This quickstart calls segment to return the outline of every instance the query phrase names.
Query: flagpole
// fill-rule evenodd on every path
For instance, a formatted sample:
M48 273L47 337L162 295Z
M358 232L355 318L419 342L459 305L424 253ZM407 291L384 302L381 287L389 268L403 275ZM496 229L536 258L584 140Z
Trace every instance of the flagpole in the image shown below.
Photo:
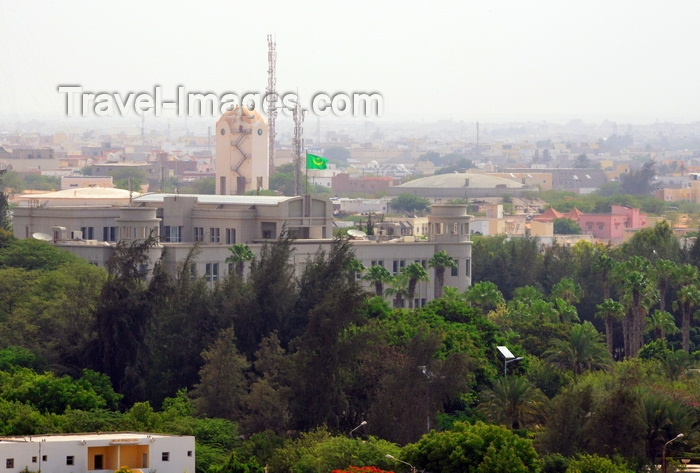
M305 162L305 169L306 167L305 176L305 182L306 192L307 196L309 194L308 189L308 153L307 149L304 150Z

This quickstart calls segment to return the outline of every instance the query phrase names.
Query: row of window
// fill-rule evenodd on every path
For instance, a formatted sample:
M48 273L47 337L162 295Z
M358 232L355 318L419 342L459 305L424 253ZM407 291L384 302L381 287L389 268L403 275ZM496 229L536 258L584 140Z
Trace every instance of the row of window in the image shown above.
M202 242L207 241L211 243L222 243L222 236L220 228L209 228L209 232L208 237L205 237L205 231L204 227L193 227L193 240L196 242ZM183 242L182 231L182 226L164 226L164 241L169 242ZM236 243L236 229L228 228L225 231L225 237L223 243L231 245Z
M6 468L10 469L15 467L15 462L14 458L6 458ZM66 465L75 465L75 456L71 455L66 457ZM162 452L162 461L169 461L169 452ZM42 455L42 462L48 462L48 455ZM38 457L33 455L32 459L32 463L37 463ZM190 449L187 453L187 457L192 457L192 452Z

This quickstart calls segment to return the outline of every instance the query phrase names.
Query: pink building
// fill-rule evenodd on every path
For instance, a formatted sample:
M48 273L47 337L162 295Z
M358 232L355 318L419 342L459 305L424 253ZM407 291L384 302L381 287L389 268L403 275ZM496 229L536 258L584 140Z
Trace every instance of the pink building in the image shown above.
M618 205L613 205L610 214L580 214L578 222L583 234L592 234L596 239L616 241L622 241L625 229L636 229L646 227L646 214L640 213L640 210Z

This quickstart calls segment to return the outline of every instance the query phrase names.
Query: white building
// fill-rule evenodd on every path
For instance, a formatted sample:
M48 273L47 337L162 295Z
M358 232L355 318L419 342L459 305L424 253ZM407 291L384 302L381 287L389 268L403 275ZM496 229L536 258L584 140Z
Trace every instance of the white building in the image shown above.
M230 246L237 243L245 243L257 254L265 243L276 240L285 227L294 239L293 262L300 273L307 261L321 248L327 251L332 243L333 231L332 204L328 199L306 195L289 197L214 195L146 194L133 198L129 206L88 206L82 201L74 207L63 199L58 206L53 206L58 200L46 198L47 205L18 207L14 209L13 220L14 235L20 239L34 237L49 240L99 266L104 266L117 241L145 239L151 233L159 238L159 245L151 249L150 257L153 262L162 257L168 270L174 273L179 262L184 260L195 242L200 245L195 263L197 272L213 284L234 269L226 261ZM458 267L445 275L445 285L464 290L471 284L471 243L469 239L469 216L464 205L433 205L427 220L412 237L399 232L353 241L355 255L365 266L382 265L394 274L415 261L425 266L434 253L444 250L457 261ZM417 307L435 298L434 271L427 267L432 283L420 283L416 291Z
M193 436L176 436L130 432L123 433L95 433L44 435L15 437L0 437L0 468L9 473L25 470L47 473L78 473L114 471L125 465L135 472L182 473L195 473L195 441Z

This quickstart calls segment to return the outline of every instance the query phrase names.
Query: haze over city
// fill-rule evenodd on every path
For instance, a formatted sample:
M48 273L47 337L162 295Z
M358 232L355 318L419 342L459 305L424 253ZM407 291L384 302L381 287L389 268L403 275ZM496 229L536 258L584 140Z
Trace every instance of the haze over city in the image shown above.
M65 120L65 97L57 92L58 85L81 85L86 91L120 93L151 91L157 84L173 97L179 84L198 92L264 93L267 82L267 34L273 34L277 44L277 87L279 92L298 91L304 104L316 93L380 93L384 100L384 120L401 121L452 119L474 121L565 121L577 119L638 124L663 121L690 123L700 119L700 90L696 84L700 61L690 53L700 41L700 32L694 23L698 12L697 2L612 2L594 1L571 3L548 1L516 2L448 2L434 5L361 1L330 6L325 2L211 2L195 5L183 2L121 2L107 7L102 3L72 0L65 2L3 1L0 19L0 119L6 122L36 118Z

